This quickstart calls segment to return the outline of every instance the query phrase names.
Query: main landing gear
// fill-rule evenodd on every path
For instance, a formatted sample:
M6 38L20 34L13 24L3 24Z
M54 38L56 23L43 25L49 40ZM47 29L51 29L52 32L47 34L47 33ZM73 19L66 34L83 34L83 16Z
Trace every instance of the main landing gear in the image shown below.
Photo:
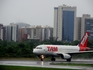
M66 62L71 62L71 58L70 58L66 60L68 61Z
M53 56L51 59L51 61L55 61L56 60Z

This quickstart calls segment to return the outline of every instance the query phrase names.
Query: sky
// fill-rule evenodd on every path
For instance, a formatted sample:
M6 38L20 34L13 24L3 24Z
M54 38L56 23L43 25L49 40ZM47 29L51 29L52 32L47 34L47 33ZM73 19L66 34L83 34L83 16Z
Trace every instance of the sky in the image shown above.
M64 4L68 6L76 6L77 8L77 13L76 11L77 17L81 17L83 13L84 14L90 14L92 18L93 16L93 0L0 0L0 23L2 23L4 25L8 25L13 22L15 23L20 22L27 23L31 25L39 25L46 26L44 25L52 26L53 28L54 20L54 7L62 6Z

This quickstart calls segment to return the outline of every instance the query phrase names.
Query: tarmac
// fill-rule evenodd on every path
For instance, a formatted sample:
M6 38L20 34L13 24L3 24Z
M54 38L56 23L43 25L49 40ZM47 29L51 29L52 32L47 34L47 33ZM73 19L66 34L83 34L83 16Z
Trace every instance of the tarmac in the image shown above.
M79 66L71 66L57 65L50 65L50 63L76 63L80 64L78 63L89 64L93 64L93 59L74 59L70 62L67 62L64 60L57 59L57 60L53 62L51 61L41 61L35 60L37 61L33 60L0 60L0 65L6 65L19 66L23 66L36 67L40 67L53 68L61 68L70 69L74 69L87 70L93 70L93 67Z

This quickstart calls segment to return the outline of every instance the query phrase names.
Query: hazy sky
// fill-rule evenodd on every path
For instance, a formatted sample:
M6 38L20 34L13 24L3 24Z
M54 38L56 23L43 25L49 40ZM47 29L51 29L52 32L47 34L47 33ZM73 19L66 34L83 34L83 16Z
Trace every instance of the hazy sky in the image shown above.
M54 18L54 7L57 7L61 5L65 4L69 6L76 6L77 8L77 16L80 16L81 18L82 14L90 14L93 18L93 0L0 0L0 23L2 23L4 25L8 25L12 22L16 23L17 22L23 22L27 23L31 25L42 25L42 26L46 25L53 26Z

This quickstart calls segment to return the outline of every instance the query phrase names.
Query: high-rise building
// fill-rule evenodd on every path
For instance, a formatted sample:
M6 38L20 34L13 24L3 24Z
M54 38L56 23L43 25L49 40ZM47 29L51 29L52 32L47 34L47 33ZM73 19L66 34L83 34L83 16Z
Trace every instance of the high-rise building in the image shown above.
M28 39L37 39L41 41L41 33L42 27L40 26L28 26L30 27L26 27L27 35L28 35Z
M10 24L10 25L12 29L12 40L16 42L17 40L18 42L18 25L17 25L13 23Z
M4 33L5 30L3 24L0 24L0 39L3 40L4 40L5 37L3 36L5 36Z
M5 34L7 42L8 41L16 41L14 42L18 41L18 26L16 24L12 23L10 25L6 26L5 27L6 34Z
M36 36L41 42L42 40L42 27L40 26L36 26Z
M27 31L26 27L21 27L23 28L19 28L18 32L19 34L18 35L18 39L19 37L18 41L23 41L27 40Z
M12 41L12 34L11 30L12 32L11 26L5 26L6 36L5 34L6 38L7 41Z
M85 32L88 31L90 32L90 35L89 40L93 40L93 16L92 18L89 14L85 14L82 16L81 23L81 38Z
M77 29L77 33L76 31L77 35L76 40L81 40L81 17L76 17L76 23L78 28Z
M53 28L48 26L43 27L38 25L39 26L34 26L24 27L20 29L21 37L20 36L21 40L22 41L23 41L24 35L25 34L27 34L27 39L31 40L29 39L34 40L40 40L38 41L51 40L49 39L53 37Z
M82 37L86 31L90 32L90 35L89 40L93 40L93 17L92 17L88 14L83 14L82 17L77 17L78 30L77 34L78 36L77 40L81 40Z
M46 26L42 28L42 40L51 40L49 39L53 38L53 28L48 26Z
M76 7L73 7L64 5L62 6L54 7L54 35L55 39L59 40L57 41L62 41L60 40L65 41L71 41L76 40L77 34L76 33L77 29L76 18Z

